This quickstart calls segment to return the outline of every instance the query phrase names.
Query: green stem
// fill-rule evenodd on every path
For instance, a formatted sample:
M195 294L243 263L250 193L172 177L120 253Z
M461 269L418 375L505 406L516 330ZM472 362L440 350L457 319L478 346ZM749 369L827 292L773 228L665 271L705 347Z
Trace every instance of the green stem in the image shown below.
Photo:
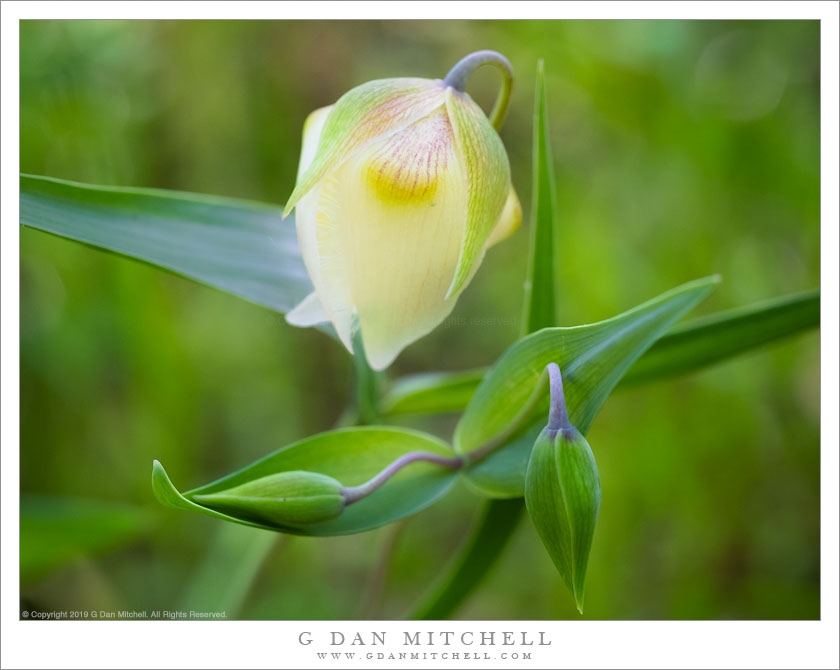
M498 131L503 124L509 103L513 82L513 70L509 61L500 53L490 50L482 50L468 55L462 59L452 68L443 81L445 85L451 87L460 92L464 92L467 80L474 70L483 65L488 64L495 66L502 73L502 87L489 117L491 125Z
M547 428L553 431L571 428L564 396L562 377L559 366L552 362L547 365L546 370L548 374L550 382L550 404Z
M352 334L352 339L354 355L353 355L356 377L356 399L358 411L357 425L375 425L379 419L379 376L370 366L367 360L358 320L354 319Z

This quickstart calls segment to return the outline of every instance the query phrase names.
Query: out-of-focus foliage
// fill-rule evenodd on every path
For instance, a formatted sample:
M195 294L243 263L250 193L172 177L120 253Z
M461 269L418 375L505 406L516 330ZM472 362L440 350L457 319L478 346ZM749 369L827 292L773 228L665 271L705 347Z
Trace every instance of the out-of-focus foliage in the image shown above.
M529 193L533 87L537 58L544 58L561 227L560 326L595 322L692 278L719 272L725 281L696 313L706 313L815 287L819 281L819 25L815 22L139 22L42 21L21 23L21 171L93 183L178 189L283 203L293 187L303 119L364 80L398 76L441 77L463 54L488 47L506 54L518 72L510 112L503 132L518 192ZM334 426L351 394L352 361L335 341L316 331L292 329L275 313L160 271L28 229L21 229L21 484L23 493L143 506L153 523L151 532L108 554L89 554L22 587L29 609L159 609L225 602L242 617L308 619L357 617L388 528L357 536L240 543L257 578L244 594L202 577L231 562L229 545L218 541L224 522L163 509L152 498L148 474L154 457L186 488L214 479L297 439ZM630 390L610 398L587 435L599 465L603 498L588 571L586 618L818 618L819 612L819 338L813 333L688 377ZM448 321L400 355L390 375L490 364L519 335L528 247L526 231L492 250ZM466 619L578 617L533 529L525 522L489 579L458 613ZM401 617L455 552L478 508L480 500L460 485L446 500L404 523L379 616ZM469 90L487 110L494 99L497 73L478 71ZM403 421L450 438L454 416Z

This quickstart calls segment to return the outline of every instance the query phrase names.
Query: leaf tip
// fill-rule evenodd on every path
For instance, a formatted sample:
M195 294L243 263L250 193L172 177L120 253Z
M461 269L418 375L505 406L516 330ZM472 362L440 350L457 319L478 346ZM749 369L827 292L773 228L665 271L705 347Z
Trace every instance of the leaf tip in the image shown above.
M153 460L152 479L152 487L154 495L158 502L168 507L176 507L173 503L173 497L176 499L180 497L179 493L172 483L167 473L161 463L157 459Z

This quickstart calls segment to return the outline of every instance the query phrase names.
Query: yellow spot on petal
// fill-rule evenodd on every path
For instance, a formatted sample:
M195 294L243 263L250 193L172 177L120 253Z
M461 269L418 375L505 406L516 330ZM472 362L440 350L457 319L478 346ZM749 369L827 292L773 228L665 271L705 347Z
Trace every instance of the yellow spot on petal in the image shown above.
M446 168L453 141L453 136L445 108L440 109L389 137L378 145L364 169L364 179L380 201L395 205L415 205L428 203L436 193L440 176Z

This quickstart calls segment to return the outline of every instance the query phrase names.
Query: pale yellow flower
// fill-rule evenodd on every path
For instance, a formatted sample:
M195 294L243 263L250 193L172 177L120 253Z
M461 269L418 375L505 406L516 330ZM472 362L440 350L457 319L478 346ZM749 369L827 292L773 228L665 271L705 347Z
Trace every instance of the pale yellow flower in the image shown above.
M296 210L297 239L315 291L286 316L288 322L299 327L330 321L347 349L353 352L352 329L356 318L369 363L375 369L385 369L405 347L435 328L452 311L457 299L478 268L487 248L511 234L521 222L521 207L511 184L509 163L502 141L478 105L468 95L438 80L404 78L373 81L349 91L333 105L313 112L305 123L297 183L285 211Z

